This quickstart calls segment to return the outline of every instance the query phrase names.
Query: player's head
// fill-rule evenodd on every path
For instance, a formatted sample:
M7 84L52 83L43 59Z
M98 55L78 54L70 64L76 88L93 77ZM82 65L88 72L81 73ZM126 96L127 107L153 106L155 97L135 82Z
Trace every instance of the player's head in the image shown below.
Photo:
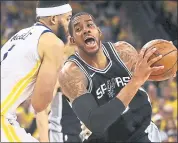
M79 52L83 52L88 55L91 56L95 55L99 50L100 49L101 41L101 37L102 35L100 30L97 26L95 22L94 18L92 15L85 12L81 12L76 14L71 18L71 20L69 24L69 32L71 36L70 40L71 42L72 43L77 45Z
M44 1L39 0L37 3L36 13L38 21L42 22L48 26L50 28L51 28L54 33L64 42L66 42L68 34L68 26L70 19L72 15L72 9L70 5L69 5L67 1L62 0L50 1Z

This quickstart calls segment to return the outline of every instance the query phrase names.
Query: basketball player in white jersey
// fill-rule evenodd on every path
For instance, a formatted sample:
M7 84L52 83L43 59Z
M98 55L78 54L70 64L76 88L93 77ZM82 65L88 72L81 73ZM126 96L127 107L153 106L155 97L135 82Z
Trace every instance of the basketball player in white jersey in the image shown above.
M58 72L60 68L63 56L64 48L64 44L66 41L66 37L68 25L70 19L72 14L72 9L70 5L65 2L57 1L39 1L36 10L37 17L38 21L32 26L28 28L21 30L9 39L4 45L1 50L1 142L38 142L31 135L27 134L23 128L16 122L16 118L15 111L18 106L28 98L31 98L32 105L36 112L40 112L45 109L51 101L53 97L53 92L56 82Z
M69 103L67 98L63 95L62 94L60 90L60 85L56 84L55 91L54 89L53 95L54 97L52 102L50 106L45 110L37 114L36 117L37 128L39 133L39 138L40 142L81 142L80 134L81 132L81 125L79 120L74 113ZM70 55L74 53L75 46L68 42L65 46L66 51L65 49L64 60L63 59L64 63Z

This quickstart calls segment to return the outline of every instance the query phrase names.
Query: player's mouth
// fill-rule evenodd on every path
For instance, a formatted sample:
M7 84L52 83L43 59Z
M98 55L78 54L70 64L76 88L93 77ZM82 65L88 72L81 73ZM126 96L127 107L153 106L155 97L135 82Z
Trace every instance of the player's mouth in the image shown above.
M95 38L91 36L87 36L87 38L86 36L84 40L86 45L88 48L94 48L96 46L96 42Z

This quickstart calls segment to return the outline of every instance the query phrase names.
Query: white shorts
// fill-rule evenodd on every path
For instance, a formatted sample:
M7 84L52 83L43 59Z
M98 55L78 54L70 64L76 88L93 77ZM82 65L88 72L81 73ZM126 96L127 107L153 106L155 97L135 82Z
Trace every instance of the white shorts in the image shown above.
M2 116L1 117L1 142L39 142L38 140L33 137L22 128L19 125L17 121L8 119Z

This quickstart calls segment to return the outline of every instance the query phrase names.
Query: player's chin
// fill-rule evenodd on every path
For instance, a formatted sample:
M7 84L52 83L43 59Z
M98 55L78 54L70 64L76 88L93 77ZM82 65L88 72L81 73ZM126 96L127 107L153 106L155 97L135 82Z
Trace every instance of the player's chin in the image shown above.
M91 56L95 56L99 50L98 48L94 48L92 49L88 50L90 49L85 50L88 55Z
M85 44L85 50L88 55L92 55L91 56L96 54L97 53L99 49L97 45L93 46L86 46Z

